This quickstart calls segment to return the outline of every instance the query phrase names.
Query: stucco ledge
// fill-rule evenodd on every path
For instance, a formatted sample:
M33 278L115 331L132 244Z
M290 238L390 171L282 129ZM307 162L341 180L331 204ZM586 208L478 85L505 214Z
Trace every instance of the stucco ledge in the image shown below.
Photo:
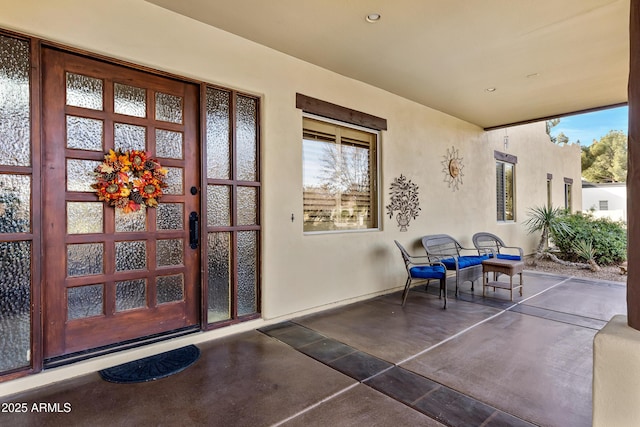
M628 326L626 315L616 315L595 335L593 350L593 427L614 426L620 427L640 425L640 406L638 402L640 398L640 332Z

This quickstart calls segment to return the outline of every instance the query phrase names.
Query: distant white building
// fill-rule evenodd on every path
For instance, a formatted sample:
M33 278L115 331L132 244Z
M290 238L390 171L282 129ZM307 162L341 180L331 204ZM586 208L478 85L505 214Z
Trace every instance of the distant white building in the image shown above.
M621 220L626 222L627 218L627 192L626 183L591 183L584 181L582 183L582 207L583 211L592 211L595 217L607 217L613 220Z

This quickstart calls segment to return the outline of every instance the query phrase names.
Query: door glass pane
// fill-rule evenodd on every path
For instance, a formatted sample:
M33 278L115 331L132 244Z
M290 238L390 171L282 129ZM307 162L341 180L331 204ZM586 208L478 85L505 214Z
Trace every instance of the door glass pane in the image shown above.
M184 230L183 209L183 204L179 203L160 203L156 209L157 213L157 230Z
M30 104L30 85L29 78L30 66L28 42L7 37L0 35L0 116L2 120L0 124L0 165L27 166L31 164L30 157L31 153L30 146L31 139Z
M183 264L183 256L184 248L182 239L172 239L168 240L157 240L157 266L177 266Z
M240 231L238 235L238 316L255 313L257 310L257 257L258 252L257 243L257 233L253 231Z
M115 247L116 257L115 262L117 271L141 270L146 268L146 241L124 241L122 242L116 242Z
M66 72L66 105L96 110L103 110L103 80L77 74Z
M18 242L0 242L0 290L0 322L2 332L0 336L0 372L27 366L30 364L30 344L31 328L30 324L31 252L30 242L22 241Z
M0 233L17 233L30 231L31 177L27 175L20 175L0 174Z
M101 315L103 314L103 284L97 284L95 285L84 286L69 288L67 290L67 294L68 320L78 319L83 318Z
M237 133L237 180L257 181L257 107L256 100L246 97L238 96L237 101L237 115L236 119Z
M103 208L104 204L101 202L67 202L67 234L103 233Z
M156 120L177 123L182 123L182 98L180 97L158 92L156 95Z
M184 298L184 278L182 274L176 274L178 275L163 276L157 277L156 281L157 285L157 304L163 304L178 301L182 301Z
M66 144L67 148L94 151L103 151L104 122L101 120L66 115Z
M122 311L145 307L146 307L146 279L138 279L136 280L132 280L116 282L116 311Z
M87 244L71 244L67 245L67 272L68 276L77 276L99 274L103 272L104 247L102 243L91 243Z
M163 189L163 193L168 194L183 194L183 173L182 168L167 167L167 173L165 179L166 185L167 183L167 188Z
M94 170L101 162L89 160L67 159L67 191L82 192L95 192L95 189L91 188L91 184L95 181L95 175Z
M142 209L126 213L119 209L115 209L115 224L116 232L128 232L145 231L147 228L146 220L147 218L146 213L147 215L146 209Z
M238 225L253 225L257 224L257 187L237 187L237 199L238 197L237 205Z
M211 227L216 226L227 226L231 225L230 193L231 187L227 186L213 185L207 185L207 225Z
M225 232L223 233L208 233L208 323L229 319L231 318L230 306L231 273L230 255L230 233Z
M230 179L230 130L229 115L230 93L228 92L211 88L207 88L206 110L207 129L206 134L207 156L207 174L208 178L219 179Z
M115 123L114 128L114 143L115 149L120 149L123 151L136 150L140 150L144 151L146 148L146 127L119 123Z
M114 83L114 112L118 114L128 115L138 117L146 117L146 89L135 87L117 83Z
M177 132L159 129L156 129L156 155L160 158L168 158L183 159L183 135L181 132Z

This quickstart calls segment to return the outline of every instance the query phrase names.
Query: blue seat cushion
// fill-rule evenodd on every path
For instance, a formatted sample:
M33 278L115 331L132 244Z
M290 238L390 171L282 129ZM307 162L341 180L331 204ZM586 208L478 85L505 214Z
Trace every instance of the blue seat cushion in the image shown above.
M410 269L410 271L412 278L433 279L440 279L446 277L446 269L439 265L434 266L417 266Z
M500 259L511 260L516 261L520 261L523 259L518 255L501 254L497 254L497 258Z
M483 260L489 259L489 255L483 255L481 256L464 256L458 257L458 263L459 269L461 269L472 266L481 264ZM454 258L448 258L440 260L445 265L447 269L452 270L456 270L456 262Z

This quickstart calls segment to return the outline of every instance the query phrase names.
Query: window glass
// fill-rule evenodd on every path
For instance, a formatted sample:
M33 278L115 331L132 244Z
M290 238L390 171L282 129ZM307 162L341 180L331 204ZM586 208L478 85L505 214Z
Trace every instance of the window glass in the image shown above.
M377 133L307 118L303 119L303 176L304 232L341 231L378 228L377 163Z
M515 165L507 162L497 161L496 164L496 188L497 210L497 221L515 221L514 198L514 177Z

